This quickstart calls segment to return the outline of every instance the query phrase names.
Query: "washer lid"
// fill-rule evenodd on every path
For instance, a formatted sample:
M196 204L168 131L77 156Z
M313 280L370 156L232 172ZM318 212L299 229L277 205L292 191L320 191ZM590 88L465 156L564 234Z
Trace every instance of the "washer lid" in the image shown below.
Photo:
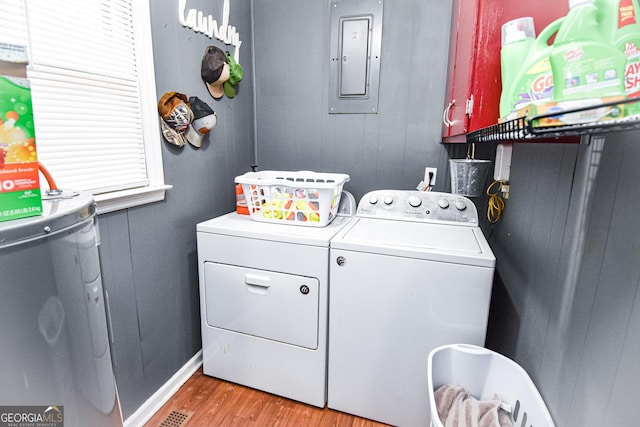
M367 218L357 218L352 223L339 233L331 242L332 248L388 255L491 267L495 267L495 258L480 229L476 227L414 222L410 221L390 220Z

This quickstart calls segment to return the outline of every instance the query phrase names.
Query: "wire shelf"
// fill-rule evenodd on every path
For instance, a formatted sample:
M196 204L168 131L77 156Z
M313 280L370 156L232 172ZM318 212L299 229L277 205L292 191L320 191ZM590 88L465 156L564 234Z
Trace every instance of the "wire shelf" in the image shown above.
M629 130L640 129L640 116L636 115L619 119L565 125L543 126L533 126L543 119L558 116L560 112L556 111L551 113L534 116L530 118L522 117L493 125L468 133L466 137L468 143L502 142L506 141L529 142L582 135L592 133L609 133ZM617 105L634 103L640 101L640 97L632 98L605 103L600 103L585 107L564 110L560 114L567 114L583 112Z

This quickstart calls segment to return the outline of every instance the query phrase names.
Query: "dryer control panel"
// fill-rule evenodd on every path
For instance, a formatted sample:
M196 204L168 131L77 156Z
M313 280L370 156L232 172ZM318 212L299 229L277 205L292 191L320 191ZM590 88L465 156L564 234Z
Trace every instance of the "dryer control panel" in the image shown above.
M403 190L375 190L364 195L358 205L357 216L363 217L424 222L453 223L460 225L478 226L478 214L475 205L466 197L450 193Z

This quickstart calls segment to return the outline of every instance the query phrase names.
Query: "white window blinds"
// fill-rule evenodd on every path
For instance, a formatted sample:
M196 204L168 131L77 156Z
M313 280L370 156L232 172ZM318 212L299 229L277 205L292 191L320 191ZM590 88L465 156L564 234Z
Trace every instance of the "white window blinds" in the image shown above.
M23 3L20 1L0 0L0 60L15 62L25 62L27 58L26 48L27 44L26 22Z
M130 0L28 0L26 6L29 39L30 65L28 75L31 82L38 157L54 176L59 187L91 191L95 194L149 185L146 161L137 63L134 17Z

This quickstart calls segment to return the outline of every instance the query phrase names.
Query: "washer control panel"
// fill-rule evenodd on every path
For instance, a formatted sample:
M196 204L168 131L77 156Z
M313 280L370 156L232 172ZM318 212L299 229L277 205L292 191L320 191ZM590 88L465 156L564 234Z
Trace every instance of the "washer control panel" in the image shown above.
M357 209L357 216L373 218L429 222L454 223L460 225L465 224L478 226L478 216L476 206L467 197L449 193L402 190L375 190L364 195L361 199Z

